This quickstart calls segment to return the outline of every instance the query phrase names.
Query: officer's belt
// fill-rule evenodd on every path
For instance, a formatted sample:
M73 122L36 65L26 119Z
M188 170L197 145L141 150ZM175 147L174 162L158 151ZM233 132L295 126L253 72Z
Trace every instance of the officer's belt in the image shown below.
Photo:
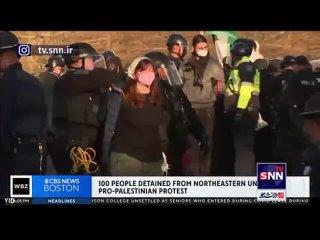
M23 136L25 137L14 137L13 141L15 145L16 144L39 144L37 143L41 142L41 138L39 137L27 137Z

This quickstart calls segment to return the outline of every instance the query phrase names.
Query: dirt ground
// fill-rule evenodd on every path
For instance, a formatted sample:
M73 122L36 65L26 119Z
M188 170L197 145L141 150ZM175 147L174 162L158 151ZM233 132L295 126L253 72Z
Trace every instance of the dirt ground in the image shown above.
M152 50L166 51L166 41L169 35L175 32L163 31L16 31L21 43L41 45L42 44L69 44L75 42L84 41L93 45L99 53L105 50L113 50L120 56L123 61L124 65L128 64L134 58ZM312 59L320 58L320 31L273 31L248 31L246 32L237 32L240 36L253 38L260 42L262 54L269 58L280 57L290 54L294 55L303 54ZM26 70L34 74L44 71L43 66L46 62L47 56L22 57L22 62ZM200 33L197 31L188 31L180 32L178 31L174 33L180 33L184 35L188 38L189 44L194 35Z

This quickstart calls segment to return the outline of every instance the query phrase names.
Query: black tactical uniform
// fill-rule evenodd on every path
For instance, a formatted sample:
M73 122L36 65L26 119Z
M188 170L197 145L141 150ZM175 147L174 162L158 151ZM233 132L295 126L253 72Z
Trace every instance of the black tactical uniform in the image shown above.
M109 71L117 73L120 75L121 75L121 81L119 82L113 82L114 85L121 89L124 87L127 81L127 75L124 70L122 64L120 57L119 57L112 51L104 51L102 54L104 57L106 65L106 69Z
M65 57L66 63L70 69L68 72L58 79L54 87L53 125L57 131L55 143L55 152L58 156L54 158L54 164L58 172L64 174L70 174L73 163L70 156L70 150L74 147L80 147L83 149L91 147L96 151L97 155L93 160L95 162L99 161L100 141L102 136L98 135L103 133L103 129L101 129L106 117L105 94L113 81L118 81L119 75L102 68L98 68L93 70L86 70L83 68L86 57L93 57L98 54L89 44L83 43L69 45L75 49L78 49L74 55ZM75 59L81 59L83 63L81 68L72 68L71 64ZM92 165L89 170L91 172L97 169L95 165ZM75 173L84 173L82 170Z
M183 73L185 69L183 68L185 68L183 59L187 52L188 47L188 43L187 41L182 35L178 34L171 34L168 39L167 41L167 45L169 53L168 58L169 60L174 61L175 64L177 69L178 69L180 75L183 79ZM182 53L179 53L179 58L176 58L171 55L172 50L175 45L179 45L182 50Z
M273 125L275 129L276 133L276 140L275 147L273 155L275 160L279 162L279 161L288 162L288 157L290 153L289 146L289 141L290 141L288 132L291 128L291 123L290 119L288 102L284 94L283 94L286 90L288 85L291 81L295 73L293 68L296 63L295 58L291 56L286 56L282 62L281 65L283 72L276 77L274 82L273 89L275 94L274 97L275 104L277 107L273 112ZM288 166L288 173L291 172L291 163Z
M303 130L303 120L297 115L303 111L303 106L312 95L317 92L320 92L320 73L314 72L309 68L295 73L290 82L289 81L286 88L283 92L283 101L287 107L288 111L289 122L288 135L288 153L286 161L288 162L288 174L291 172L289 172L300 158L302 153L309 145L307 141L304 137Z
M310 176L310 197L320 197L320 143L318 138L318 142L313 144L304 151L297 165L296 164L294 175L301 176ZM311 97L306 103L304 108L304 112L300 113L300 117L302 117L306 120L312 121L314 120L319 121L320 117L320 93L318 92Z
M61 76L62 72L60 69L60 74L53 72L54 68L64 68L65 64L64 59L60 56L53 56L48 59L48 64L47 62L46 66L48 70L39 75L40 80L44 90L45 97L45 101L47 106L48 116L48 123L49 131L52 131L51 126L52 128L52 115L53 99L53 95L54 85L57 80Z
M47 121L46 112L46 107L44 101L44 94L38 79L23 70L22 66L17 59L17 63L7 66L0 66L0 92L0 153L1 157L0 162L0 193L4 195L9 195L9 176L17 174L30 175L40 174L44 172L46 167L43 150L45 150L44 141L46 130ZM4 54L10 51L15 51L18 44L18 39L12 32L0 32L0 61L5 57Z
M254 62L255 66L259 69L260 73L260 89L261 91L259 96L260 98L260 113L262 117L269 125L260 130L255 132L254 148L255 152L255 156L256 162L272 162L272 152L274 147L275 137L275 132L272 126L272 120L271 115L272 109L271 111L273 93L271 87L272 81L274 80L272 76L267 69L268 65L267 60L263 59L259 59Z

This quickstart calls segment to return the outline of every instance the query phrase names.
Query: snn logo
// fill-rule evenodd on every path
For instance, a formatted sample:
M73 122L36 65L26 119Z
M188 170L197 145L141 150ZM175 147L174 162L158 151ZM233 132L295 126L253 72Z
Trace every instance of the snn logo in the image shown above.
M283 180L284 178L284 166L276 166L274 172L262 172L260 173L259 178L261 180L267 180L265 181L272 180Z

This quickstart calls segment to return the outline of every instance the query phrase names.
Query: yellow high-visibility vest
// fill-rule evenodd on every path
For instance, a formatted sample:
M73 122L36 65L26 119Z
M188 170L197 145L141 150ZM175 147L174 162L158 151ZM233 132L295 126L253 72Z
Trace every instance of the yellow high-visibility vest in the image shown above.
M256 72L254 76L254 80L253 83L249 82L241 81L239 74L238 66L242 63L246 62L250 62L250 60L247 56L243 56L240 61L238 61L231 73L227 83L226 94L226 96L236 94L238 95L237 108L244 109L246 109L251 98L252 94L257 95L259 95L260 91L260 73L258 69L256 69Z

